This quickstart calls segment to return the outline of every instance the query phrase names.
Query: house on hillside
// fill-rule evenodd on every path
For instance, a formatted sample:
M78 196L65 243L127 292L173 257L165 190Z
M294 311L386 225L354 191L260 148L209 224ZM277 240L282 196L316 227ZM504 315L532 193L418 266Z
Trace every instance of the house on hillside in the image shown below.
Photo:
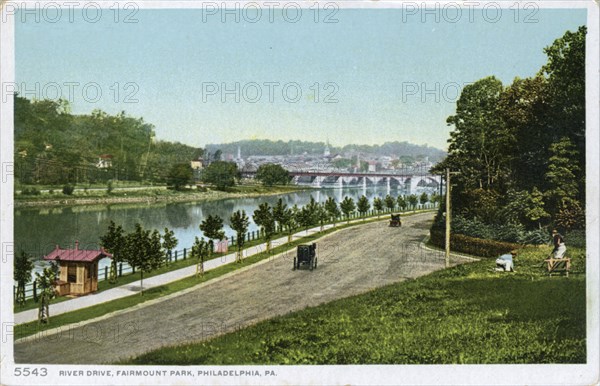
M110 154L103 154L99 156L98 161L96 165L97 168L102 169L107 169L112 167L112 162L113 156Z

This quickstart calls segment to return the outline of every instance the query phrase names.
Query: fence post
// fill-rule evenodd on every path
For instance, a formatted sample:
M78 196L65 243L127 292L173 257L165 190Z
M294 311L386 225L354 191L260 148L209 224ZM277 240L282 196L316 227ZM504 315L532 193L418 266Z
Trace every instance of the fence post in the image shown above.
M179 251L175 251L174 258L175 262L177 262L178 252Z
M183 251L183 259L185 260L187 256L186 257L187 253L186 248L184 248Z
M105 266L104 269L104 280L106 281L108 277L108 266Z
M33 296L34 302L38 303L37 292L37 286L36 281L33 281Z
M123 263L121 263L123 262L119 263L119 277L123 276L122 275L122 271Z

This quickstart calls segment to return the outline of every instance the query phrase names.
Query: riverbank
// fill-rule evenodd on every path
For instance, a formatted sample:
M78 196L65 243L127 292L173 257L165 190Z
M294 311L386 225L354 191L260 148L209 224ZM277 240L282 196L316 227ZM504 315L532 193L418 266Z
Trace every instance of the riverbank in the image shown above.
M65 195L61 193L42 193L36 196L27 196L15 195L14 208L38 208L68 206L144 203L202 202L233 198L248 198L274 195L306 190L311 188L296 186L278 186L268 187L260 185L239 185L225 190L219 190L207 188L200 190L191 190L178 191L170 190L165 187L143 187L123 189L116 189L109 193L105 191L78 189L71 195Z

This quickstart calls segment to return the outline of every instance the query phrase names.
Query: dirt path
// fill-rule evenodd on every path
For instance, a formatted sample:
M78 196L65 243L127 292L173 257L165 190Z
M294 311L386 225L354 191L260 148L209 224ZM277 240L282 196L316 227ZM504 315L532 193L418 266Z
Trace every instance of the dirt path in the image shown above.
M46 337L17 343L13 348L16 363L36 363L89 364L110 363L167 345L201 340L252 324L258 321L336 299L364 292L370 289L422 275L443 267L443 253L421 249L420 244L430 227L433 212L403 218L402 228L389 228L384 221L342 230L318 241L318 269L292 271L293 251L233 276L171 299Z

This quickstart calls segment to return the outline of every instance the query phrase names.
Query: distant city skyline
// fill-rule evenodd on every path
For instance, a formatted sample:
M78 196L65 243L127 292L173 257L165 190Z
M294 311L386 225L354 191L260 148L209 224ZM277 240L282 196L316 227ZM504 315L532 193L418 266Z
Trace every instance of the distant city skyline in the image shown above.
M446 118L454 113L457 98L463 86L493 74L507 86L516 77L531 77L547 62L543 49L566 32L586 23L586 10L556 9L538 9L533 23L507 9L498 20L491 22L478 12L472 23L466 16L455 22L442 18L437 22L434 16L406 15L399 9L341 9L334 14L335 23L323 23L326 12L317 16L305 9L304 17L293 23L276 16L272 22L265 16L255 23L242 18L237 22L229 15L224 24L219 13L206 16L201 10L141 10L135 14L136 23L114 23L113 13L107 13L96 23L63 17L57 23L36 22L33 16L15 18L16 83L24 97L71 97L73 114L87 114L97 108L114 115L121 111L155 125L157 139L179 142L198 147L213 143L227 143L242 139L300 140L326 142L338 147L347 144L371 145L398 140L445 150L451 128L446 125Z

